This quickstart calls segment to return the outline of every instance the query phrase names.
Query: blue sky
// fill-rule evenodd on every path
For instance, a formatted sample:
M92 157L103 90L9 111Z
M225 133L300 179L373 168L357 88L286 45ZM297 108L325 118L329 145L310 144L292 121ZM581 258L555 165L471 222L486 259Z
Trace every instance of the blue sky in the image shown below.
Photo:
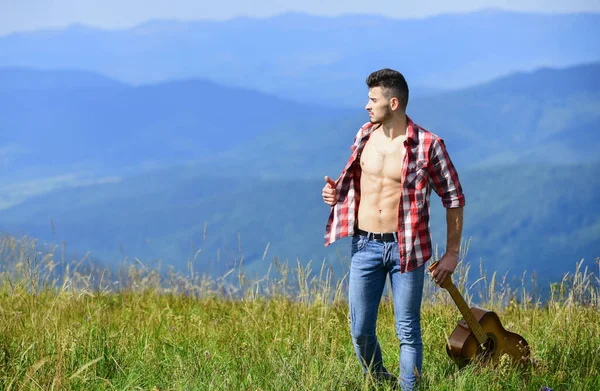
M411 1L395 0L329 0L299 0L293 1L277 0L35 0L0 0L0 35L23 30L33 30L48 27L60 27L76 23L112 29L129 27L151 19L180 19L184 20L205 19L226 19L239 16L265 17L288 11L299 11L322 15L336 15L346 13L364 13L379 14L395 18L406 18L425 17L441 13L473 11L488 8L497 8L509 10L555 13L574 12L600 12L600 0L415 0Z

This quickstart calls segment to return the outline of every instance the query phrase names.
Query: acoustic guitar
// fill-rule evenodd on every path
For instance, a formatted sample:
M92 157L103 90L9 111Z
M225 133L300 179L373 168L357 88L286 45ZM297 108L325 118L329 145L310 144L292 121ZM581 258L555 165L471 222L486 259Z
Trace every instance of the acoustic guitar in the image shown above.
M447 353L450 357L460 368L474 361L480 361L486 364L495 365L499 363L502 356L507 355L512 363L523 368L529 367L530 361L530 352L529 345L523 337L515 333L510 332L504 329L498 316L495 312L474 306L470 308L448 275L440 286L448 291L463 316L447 341L446 348ZM429 271L433 272L437 266L437 261L429 266Z

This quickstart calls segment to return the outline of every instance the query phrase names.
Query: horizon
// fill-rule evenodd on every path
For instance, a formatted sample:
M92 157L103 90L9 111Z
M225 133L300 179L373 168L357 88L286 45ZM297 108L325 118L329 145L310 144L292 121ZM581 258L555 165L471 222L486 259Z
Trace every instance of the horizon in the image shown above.
M430 0L422 9L417 6L405 9L389 8L382 10L371 10L357 9L355 1L345 9L327 10L316 10L314 4L305 4L303 8L274 8L248 11L244 12L243 7L234 8L240 10L227 13L192 10L187 7L178 7L176 11L157 9L158 4L151 4L145 15L141 15L130 9L126 16L117 21L112 13L103 16L92 8L78 15L70 15L60 8L72 0L59 0L60 4L55 7L47 6L41 18L28 14L27 1L21 2L12 9L5 10L1 0L0 7L3 11L0 15L0 39L13 34L63 30L81 27L95 30L118 31L134 29L147 24L164 22L181 23L226 22L242 19L265 20L291 15L304 15L310 17L334 18L360 16L380 18L391 20L424 20L437 17L452 16L491 12L545 15L565 15L600 14L600 0L588 1L578 1L569 6L541 4L535 1L519 2L508 7L505 0L501 6L494 0L483 1L471 0L462 0L460 4L452 3L449 7L444 1ZM188 0L177 0L181 3Z
M4 66L0 65L0 72L5 71L23 71L41 73L77 73L93 75L99 77L118 83L130 88L138 88L155 87L165 84L185 82L204 82L213 84L219 86L250 91L282 99L288 99L276 94L262 91L252 88L234 85L228 85L203 77L194 77L172 78L156 81L152 81L141 83L133 83L120 79L99 71L73 68L42 68L27 66ZM578 68L594 66L600 66L600 60L560 66L553 66L541 65L533 68L513 71L509 71L501 75L492 77L483 81L454 88L445 88L441 89L440 93L448 93L475 88L483 86L521 75L531 75L539 72L548 71L564 71ZM416 87L424 87L418 85Z

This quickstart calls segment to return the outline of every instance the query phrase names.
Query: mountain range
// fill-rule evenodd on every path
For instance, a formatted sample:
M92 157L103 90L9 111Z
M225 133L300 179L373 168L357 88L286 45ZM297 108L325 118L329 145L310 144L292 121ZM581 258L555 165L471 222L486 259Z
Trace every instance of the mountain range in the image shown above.
M97 74L80 71L46 71L10 68L0 70L0 136L0 166L6 174L2 180L4 184L70 174L120 175L206 157L244 143L271 128L280 128L289 122L329 116L344 116L351 111L344 109L326 109L317 106L288 101L279 97L245 89L221 86L206 80L182 80L135 87L120 83Z
M246 89L222 86L206 80L184 80L133 87L93 73L20 69L0 69L0 103L0 156L5 185L47 177L93 172L97 174L118 176L191 161L204 162L205 168L226 162L223 169L234 173L252 163L253 170L263 175L283 175L291 169L303 177L320 177L323 170L335 170L351 142L347 139L366 121L365 111L356 109L336 109L298 103L275 96ZM408 114L422 126L443 136L455 153L456 165L466 167L523 162L577 163L593 160L600 145L597 135L600 118L600 64L589 64L563 69L543 69L513 74L478 86L410 100Z
M3 151L21 151L20 161L4 157L4 167L22 173L4 177L3 193L11 195L0 211L0 231L34 236L47 243L67 242L69 250L83 256L89 249L93 258L115 266L126 257L161 262L183 269L197 255L197 271L220 274L243 256L246 269L259 275L265 272L272 257L302 262L326 260L339 274L343 272L349 247L346 239L329 248L323 248L323 231L329 208L319 199L324 175L337 176L345 163L356 129L366 121L366 114L353 109L335 109L303 104L258 92L198 80L178 81L133 87L95 74L76 73L72 79L65 73L11 68L0 72L12 84L0 87L0 128L14 130L1 133ZM413 99L407 113L418 123L443 137L459 170L467 197L464 237L471 240L468 260L477 263L480 259L486 269L518 275L525 270L536 272L541 281L561 278L583 257L589 262L600 254L599 155L600 64L591 64L562 69L544 69L514 74L474 87ZM46 171L63 178L83 167L93 172L94 166L103 166L102 174L112 175L112 180L59 183L24 195L18 185L24 171L41 181ZM445 244L444 212L434 195L432 199L432 231L440 252ZM137 165L153 158L157 167L143 170ZM223 104L244 100L237 110L229 111ZM183 154L175 141L198 153ZM206 126L205 117L223 119Z

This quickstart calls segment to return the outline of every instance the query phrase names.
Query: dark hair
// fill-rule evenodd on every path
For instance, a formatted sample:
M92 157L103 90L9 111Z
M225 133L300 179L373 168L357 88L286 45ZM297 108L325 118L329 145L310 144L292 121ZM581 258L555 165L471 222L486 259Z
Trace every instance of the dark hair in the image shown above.
M408 103L409 91L407 83L403 75L399 72L395 70L387 68L384 68L372 73L367 77L366 82L369 88L380 87L384 88L384 94L388 100L394 97L398 98L405 110Z

